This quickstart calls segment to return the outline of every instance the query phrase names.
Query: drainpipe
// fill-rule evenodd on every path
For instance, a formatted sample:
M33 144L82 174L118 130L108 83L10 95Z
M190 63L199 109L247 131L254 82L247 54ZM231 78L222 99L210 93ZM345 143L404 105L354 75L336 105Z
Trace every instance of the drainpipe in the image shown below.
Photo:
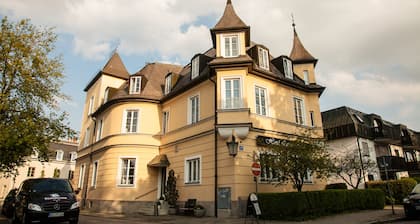
M210 74L209 72L209 80L214 83L214 108L215 112L214 117L214 141L215 153L214 151L215 159L215 172L214 183L215 187L214 192L214 201L215 217L218 217L218 210L217 206L218 202L217 194L218 178L218 158L217 154L218 148L217 141L218 143L217 132L217 86L217 82L211 79Z

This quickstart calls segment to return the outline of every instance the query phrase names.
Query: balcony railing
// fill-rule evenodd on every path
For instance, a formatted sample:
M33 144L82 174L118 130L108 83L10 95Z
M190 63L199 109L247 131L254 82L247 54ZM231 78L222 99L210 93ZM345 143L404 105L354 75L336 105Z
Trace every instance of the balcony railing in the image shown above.
M385 170L385 166L388 171L406 171L407 169L407 165L404 158L395 156L380 156L382 157L377 157L377 161L378 167L381 171L384 170Z
M420 171L420 163L418 162L406 162L407 170L410 171Z

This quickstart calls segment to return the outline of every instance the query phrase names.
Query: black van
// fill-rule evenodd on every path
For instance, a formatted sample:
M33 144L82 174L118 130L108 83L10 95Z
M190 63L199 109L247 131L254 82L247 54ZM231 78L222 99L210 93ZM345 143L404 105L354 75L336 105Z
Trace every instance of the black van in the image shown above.
M34 179L26 179L20 186L17 193L16 193L14 213L11 221L14 223L22 222L20 223L45 223L69 221L70 224L77 224L79 216L79 202L77 201L75 193L69 181L65 179L51 178L38 178Z

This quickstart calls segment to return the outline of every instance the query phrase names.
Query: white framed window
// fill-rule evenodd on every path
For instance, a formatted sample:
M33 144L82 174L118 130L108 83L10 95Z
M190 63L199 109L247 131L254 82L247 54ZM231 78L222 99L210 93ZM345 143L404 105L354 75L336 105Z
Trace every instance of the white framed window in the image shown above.
M312 172L309 170L308 169L306 173L304 173L303 182L306 183L313 183L313 181Z
M78 188L82 188L83 186L84 180L85 170L85 166L87 165L83 164L80 167L79 173Z
M192 69L191 76L192 79L196 78L199 74L199 56L196 57L192 60L191 65Z
M199 109L200 105L199 100L199 95L195 95L188 98L188 124L193 124L198 122L199 120L199 114L200 110Z
M193 156L195 157L190 157L185 159L185 175L184 182L187 184L199 184L201 181L201 156Z
M236 57L240 55L240 51L239 34L224 34L226 35L222 35L221 52L221 53L223 57Z
M286 78L293 79L293 69L291 60L287 59L288 58L283 58L283 62L284 72Z
M70 162L72 162L76 161L77 156L77 152L70 152Z
M121 157L119 163L119 173L118 171L119 176L118 185L121 186L134 186L135 182L136 168L136 158L130 157Z
M222 93L223 109L236 109L241 108L243 107L242 96L242 89L241 78L237 77L234 78L224 78L222 84Z
M84 142L83 146L85 147L89 145L90 141L90 128L87 128L85 134Z
M277 169L274 169L271 164L271 163L276 157L275 155L268 153L260 153L259 156L259 160L261 168L260 179L260 181L265 182L280 182L282 179L282 174L281 170Z
M255 87L255 99L256 109L256 113L260 115L266 116L268 115L267 108L267 89L262 87L256 86Z
M108 86L105 90L104 95L104 102L105 104L108 100L109 91L109 87Z
M94 96L91 96L90 100L89 101L88 115L92 114L93 113L94 101Z
M96 137L96 141L99 141L102 137L103 124L103 120L102 119L98 121L96 131L97 129Z
M27 176L28 177L34 177L35 173L35 167L28 167Z
M266 69L264 70L269 70L269 59L268 50L264 49L265 48L258 47L259 66L261 68Z
M58 161L62 161L63 160L64 152L61 150L57 150L56 153L56 160Z
M309 83L309 75L308 70L303 70L303 73L305 85L308 85Z
M91 186L94 187L96 187L97 178L98 168L99 163L98 161L94 161L93 165L92 176Z
M139 114L139 110L137 109L128 109L124 111L122 132L125 133L136 133L138 132Z
M140 94L141 88L141 76L135 76L130 78L130 86L129 93L132 94Z
M304 103L302 99L297 97L294 97L293 99L294 103L294 107L295 121L297 124L304 125L305 123L304 107Z
M168 94L171 90L172 86L171 87L172 83L172 75L170 74L171 75L167 75L165 79L165 83L164 94Z
M169 118L170 114L169 111L165 111L163 112L162 123L162 132L163 134L167 133L169 129L168 130L169 126Z
M311 127L314 127L315 125L314 111L310 111L310 115Z

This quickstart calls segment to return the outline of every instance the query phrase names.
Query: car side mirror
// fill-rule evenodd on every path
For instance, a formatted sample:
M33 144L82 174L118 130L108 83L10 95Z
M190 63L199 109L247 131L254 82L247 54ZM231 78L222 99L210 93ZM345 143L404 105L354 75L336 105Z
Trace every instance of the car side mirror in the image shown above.
M75 194L79 194L81 190L79 187L78 189L74 190L74 192Z

